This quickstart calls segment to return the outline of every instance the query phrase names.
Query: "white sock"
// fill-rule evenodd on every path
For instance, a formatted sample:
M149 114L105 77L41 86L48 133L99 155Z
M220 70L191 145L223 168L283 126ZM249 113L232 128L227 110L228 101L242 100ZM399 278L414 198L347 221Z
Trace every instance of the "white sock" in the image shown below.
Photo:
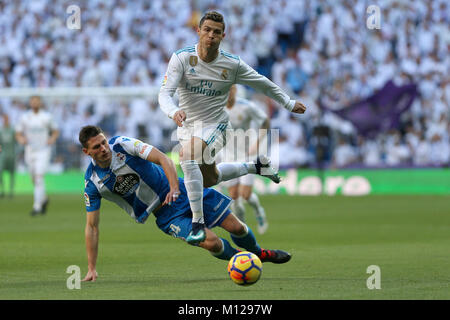
M219 175L217 183L219 183L223 181L227 181L250 173L256 173L256 168L254 163L250 163L228 162L218 163L217 168L219 172Z
M238 219L245 223L245 208L243 204L242 199L243 198L239 197L233 201L231 207L232 212L236 215Z
M40 175L39 175L35 177L34 194L34 200L33 209L37 211L41 210L42 208L42 204L44 203L46 195L45 194L45 184L44 177Z
M197 161L193 160L180 161L180 165L184 173L184 181L191 209L193 215L192 222L200 223L204 223L203 210L203 177Z

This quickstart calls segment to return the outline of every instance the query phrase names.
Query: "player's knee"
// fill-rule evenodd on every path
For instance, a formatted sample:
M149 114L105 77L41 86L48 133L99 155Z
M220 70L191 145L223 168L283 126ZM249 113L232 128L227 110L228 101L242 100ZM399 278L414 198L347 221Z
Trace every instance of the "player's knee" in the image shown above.
M250 197L252 192L252 189L247 186L246 187L245 185L241 187L240 192L240 196L247 201Z
M231 233L238 236L243 235L247 232L247 229L244 223L242 222L237 218L233 222L229 231Z
M210 187L216 185L218 181L218 174L214 172L209 172L205 174L203 174L204 181L204 187Z
M187 143L183 144L179 154L181 160L194 160L200 163L202 162L202 156L204 147L203 144L204 142L200 139L193 138L192 140Z
M234 200L238 199L239 195L238 190L234 188L230 188L229 191L228 189L230 197Z
M242 198L247 201L249 200L251 194L249 193L243 192L241 195Z

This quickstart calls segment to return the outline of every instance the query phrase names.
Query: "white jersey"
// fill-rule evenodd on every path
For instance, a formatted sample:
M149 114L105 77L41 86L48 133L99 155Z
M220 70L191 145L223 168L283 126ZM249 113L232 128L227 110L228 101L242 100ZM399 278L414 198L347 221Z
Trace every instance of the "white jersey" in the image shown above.
M197 45L175 51L170 60L159 95L159 103L163 112L172 119L176 111L181 110L185 111L186 115L185 123L189 126L196 121L202 121L208 124L228 122L228 114L224 111L227 101L230 88L235 83L247 85L265 94L289 110L293 109L295 102L275 84L257 72L238 57L221 50L214 61L207 63L200 59L197 49ZM179 105L175 104L172 97L178 89Z
M27 141L26 150L31 152L38 151L49 148L47 142L49 138L52 130L57 130L57 126L51 114L45 111L39 110L36 114L31 110L22 115L17 126L16 127L16 131L21 133L26 137Z
M242 129L245 131L251 128L253 123L255 128L260 128L266 119L268 118L264 111L254 103L246 99L240 98L236 98L234 106L230 109L225 107L225 109L229 116L229 119L234 130L235 129Z
M240 161L249 161L255 157L255 155L249 155L250 148L256 143L259 135L259 130L264 122L268 118L264 111L251 101L237 97L234 105L231 109L225 108L226 112L229 114L229 118L234 131L233 130L235 136L227 143L225 148L222 153L221 157L223 161L231 162Z

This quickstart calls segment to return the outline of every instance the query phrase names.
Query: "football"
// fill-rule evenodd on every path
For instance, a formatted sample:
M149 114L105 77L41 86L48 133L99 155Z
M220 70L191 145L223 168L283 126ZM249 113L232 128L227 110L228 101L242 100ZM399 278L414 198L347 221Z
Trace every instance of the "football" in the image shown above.
M253 253L247 251L243 251L236 254L231 258L228 264L228 273L232 281L239 285L246 286L251 285L257 282L261 276L262 270L262 263L258 256Z

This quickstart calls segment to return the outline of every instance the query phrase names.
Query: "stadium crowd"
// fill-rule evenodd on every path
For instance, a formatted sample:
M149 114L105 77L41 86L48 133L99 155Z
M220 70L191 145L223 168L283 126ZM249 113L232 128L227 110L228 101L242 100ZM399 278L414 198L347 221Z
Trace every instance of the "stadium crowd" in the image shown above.
M309 167L317 164L317 147L314 127L321 125L330 128L324 161L333 168L355 165L378 166L448 166L450 159L450 54L450 7L445 0L428 1L385 0L376 2L381 12L380 29L370 29L365 25L369 15L366 10L371 3L365 1L237 0L222 1L218 0L80 1L81 30L66 28L67 9L74 1L35 0L25 1L0 2L0 88L130 86L159 87L172 52L197 42L196 25L203 12L213 8L223 13L226 20L226 35L222 48L239 56L251 66L274 81L293 97L298 97L309 108L305 115L295 116L251 90L248 94L270 114L272 128L280 128L280 167ZM47 99L43 99L60 125L61 134L55 152L55 161L67 168L78 168L83 165L77 134L81 125L98 124L109 134L123 134L144 139L165 151L170 151L176 142L172 135L176 125L160 111L156 98L110 99L85 97L77 100L61 99ZM339 109L373 94L391 79L398 85L417 83L419 93L411 107L403 113L399 128L378 134L374 139L368 139L358 134L353 125L329 111L323 113L318 106L319 99L332 109ZM27 108L27 99L0 97L0 113L7 113L13 125Z

